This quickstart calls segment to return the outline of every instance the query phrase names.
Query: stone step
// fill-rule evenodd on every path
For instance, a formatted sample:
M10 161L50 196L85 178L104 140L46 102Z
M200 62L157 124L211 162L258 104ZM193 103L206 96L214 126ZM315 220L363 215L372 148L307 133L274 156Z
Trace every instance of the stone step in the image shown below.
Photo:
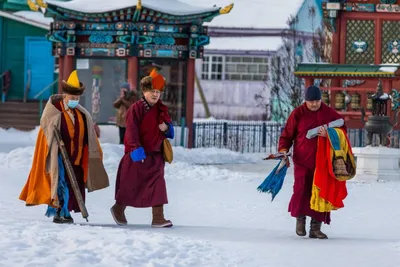
M8 102L4 103L0 103L0 127L6 129L10 128L14 128L19 130L28 131L33 130L36 126L40 124L39 111L39 107L40 107L38 102L29 102L25 103L21 102Z

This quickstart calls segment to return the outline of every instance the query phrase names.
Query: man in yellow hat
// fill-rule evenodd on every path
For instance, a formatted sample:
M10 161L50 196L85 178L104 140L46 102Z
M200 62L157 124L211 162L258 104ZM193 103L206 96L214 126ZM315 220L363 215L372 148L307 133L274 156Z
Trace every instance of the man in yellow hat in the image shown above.
M85 187L90 192L103 189L109 186L109 180L102 161L102 151L94 129L94 125L90 113L79 104L79 97L83 94L85 87L78 78L76 69L70 75L67 81L62 81L63 94L57 94L50 96L42 115L34 153L32 167L26 183L19 197L28 206L44 204L48 205L46 216L54 216L53 223L73 223L73 219L70 214L71 211L80 212L79 205L71 187L70 181L62 160L57 142L54 136L54 126L58 127L66 149L84 201L85 201Z

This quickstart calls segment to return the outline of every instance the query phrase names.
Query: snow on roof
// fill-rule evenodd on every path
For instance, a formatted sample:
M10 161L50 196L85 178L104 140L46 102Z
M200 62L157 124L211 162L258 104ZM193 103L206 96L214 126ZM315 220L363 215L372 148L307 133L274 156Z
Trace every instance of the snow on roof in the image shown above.
M32 21L43 24L44 25L50 25L51 22L53 22L53 18L49 18L44 16L44 14L40 12L30 11L19 11L12 14L26 19Z
M4 17L10 19L26 24L34 26L40 28L45 29L49 29L50 21L51 23L52 19L46 18L41 14L37 12L31 11L19 11L14 13L2 11L0 9L0 17Z
M227 50L256 51L275 51L281 46L282 42L282 37L218 37L210 37L210 44L205 46L204 49L217 50Z
M216 17L209 23L205 23L205 25L220 27L239 27L262 28L283 28L287 27L286 21L287 22L289 15L295 15L302 4L304 0L228 0L180 0L194 5L209 6L216 5L222 7L226 6L233 2L234 6L230 13Z
M66 2L62 2L53 0L51 0L46 3L56 6L76 11L90 13L100 13L112 11L131 7L137 5L138 0L113 0L109 1L103 0L74 0ZM142 0L142 6L151 9L173 15L189 15L215 11L219 10L220 7L213 7L213 5L205 6L203 4L203 7L195 6L189 1L185 3L178 0Z

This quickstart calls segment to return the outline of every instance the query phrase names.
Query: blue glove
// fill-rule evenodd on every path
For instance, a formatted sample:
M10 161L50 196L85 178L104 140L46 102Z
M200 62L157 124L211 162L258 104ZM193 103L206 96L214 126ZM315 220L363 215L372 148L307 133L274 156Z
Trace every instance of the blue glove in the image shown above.
M174 138L174 128L172 124L173 123L167 123L168 127L168 130L164 133L167 138L172 139Z
M134 150L135 151L130 152L130 156L133 162L137 162L145 159L146 157L145 151L144 151L143 147L140 147Z

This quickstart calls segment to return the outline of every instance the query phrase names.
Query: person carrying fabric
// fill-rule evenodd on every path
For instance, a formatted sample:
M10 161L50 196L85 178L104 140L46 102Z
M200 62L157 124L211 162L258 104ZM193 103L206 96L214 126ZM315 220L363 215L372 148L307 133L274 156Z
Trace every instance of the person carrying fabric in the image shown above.
M163 156L163 142L165 138L174 139L174 128L167 108L160 99L161 92L165 89L165 78L154 69L149 76L144 77L140 82L140 86L144 96L129 108L126 116L125 153L120 162L118 169L115 190L115 203L111 209L112 216L118 225L125 225L128 223L124 213L127 206L142 208L152 207L152 227L172 227L172 221L164 219L164 205L168 203L166 185L164 177L164 172L165 160Z
M294 181L293 192L289 205L288 210L292 216L296 218L296 232L298 236L306 236L306 216L311 217L311 223L309 235L310 238L326 239L328 236L321 231L322 222L329 225L331 220L330 212L319 212L311 209L310 203L312 192L314 174L316 167L316 159L318 138L306 138L307 131L316 127L327 124L342 117L333 109L321 102L321 92L319 88L315 86L311 86L306 89L305 96L305 103L293 110L288 119L279 139L278 150L280 152L287 153L293 144ZM327 138L327 131L325 127L320 127L318 135ZM347 131L346 127L344 124L340 129Z
M53 223L74 223L70 211L81 212L64 165L54 133L54 125L59 129L63 141L84 201L85 201L85 187L91 192L109 187L109 180L102 161L102 151L94 128L94 124L90 113L79 104L79 99L86 87L79 81L76 70L70 74L67 81L62 80L62 88L63 94L57 94L50 96L41 116L40 125L34 152L32 166L27 181L20 194L19 199L26 202L27 206L44 204L48 205L46 216L53 216Z

